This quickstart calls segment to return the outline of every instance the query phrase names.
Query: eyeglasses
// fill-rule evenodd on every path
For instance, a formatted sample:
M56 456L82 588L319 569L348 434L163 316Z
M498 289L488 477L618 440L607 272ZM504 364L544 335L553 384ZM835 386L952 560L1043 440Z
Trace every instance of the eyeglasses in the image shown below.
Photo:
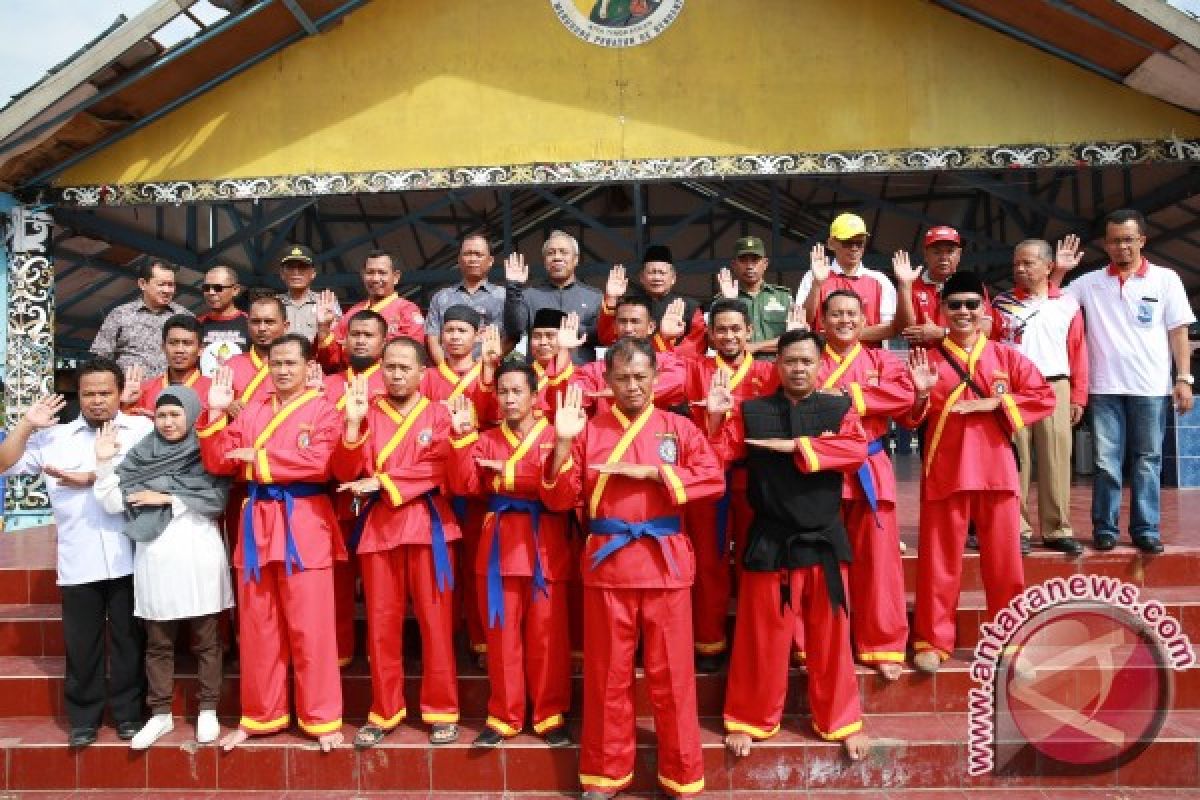
M973 298L962 300L949 300L945 301L945 305L949 310L956 311L964 309L972 311L978 310L982 304L982 300L978 298Z
M201 287L202 292L214 292L218 293L235 287L237 285L227 285L203 283Z

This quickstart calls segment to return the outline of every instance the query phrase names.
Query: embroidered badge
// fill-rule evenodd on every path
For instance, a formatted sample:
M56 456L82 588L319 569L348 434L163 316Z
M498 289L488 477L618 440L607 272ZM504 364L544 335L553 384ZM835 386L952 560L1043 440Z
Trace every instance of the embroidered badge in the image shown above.
M661 461L665 464L673 465L677 463L678 453L678 444L674 434L665 434L659 443L658 451Z
M431 442L433 438L431 429L423 429L418 436L418 443L423 446L427 445Z
M866 382L868 385L876 387L880 385L880 376L878 371L868 371L866 378Z
M996 396L1002 396L1006 394L1008 390L1006 382L1002 380L993 382L993 391Z
M302 449L307 449L310 445L311 440L309 430L303 429L298 433L297 440L297 446Z

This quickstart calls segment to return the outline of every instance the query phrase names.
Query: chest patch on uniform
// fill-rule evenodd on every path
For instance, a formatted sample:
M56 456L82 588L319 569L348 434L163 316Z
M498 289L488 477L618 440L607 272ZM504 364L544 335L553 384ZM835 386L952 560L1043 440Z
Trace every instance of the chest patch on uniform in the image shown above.
M660 434L661 438L658 447L658 453L662 462L665 464L673 465L677 463L678 455L678 443L675 434Z
M1010 378L1007 372L1001 371L994 371L992 374L992 388L995 396L1003 396L1009 392L1010 382Z
M306 425L302 425L297 435L297 447L301 449L305 449L309 447L311 443L311 436L312 426Z
M878 371L868 371L866 374L866 383L871 386L880 386L880 376Z
M425 446L431 443L433 437L431 429L423 429L418 435L418 442L421 446Z
M785 306L780 303L778 299L773 297L764 305L764 311L784 311L786 310Z

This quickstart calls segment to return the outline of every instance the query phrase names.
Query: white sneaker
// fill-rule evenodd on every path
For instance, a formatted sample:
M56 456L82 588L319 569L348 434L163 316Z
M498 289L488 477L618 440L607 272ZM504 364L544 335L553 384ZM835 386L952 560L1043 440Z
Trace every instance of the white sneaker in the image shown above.
M220 731L220 726L215 710L205 710L200 712L197 718L196 729L196 741L201 744L206 744L214 741L218 738Z
M145 750L164 735L173 730L173 717L169 714L161 714L152 716L138 733L131 741L130 746L133 750Z

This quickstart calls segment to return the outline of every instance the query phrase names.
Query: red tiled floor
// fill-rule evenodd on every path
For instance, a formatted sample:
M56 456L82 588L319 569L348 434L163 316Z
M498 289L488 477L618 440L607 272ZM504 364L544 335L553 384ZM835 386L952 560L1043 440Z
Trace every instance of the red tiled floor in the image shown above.
M429 791L431 787L430 776L430 753L423 749L381 746L359 753L359 780L362 791L369 792L391 790L416 790Z
M521 737L516 741L502 745L505 769L505 788L511 791L543 792L568 790L578 785L578 748L549 748L533 737Z
M488 750L457 745L433 748L431 755L431 785L435 793L458 791L488 791L504 785L504 767L503 754L494 749ZM463 728L464 740L468 742L478 733Z
M289 747L287 751L287 786L289 790L346 789L355 788L357 783L356 772L357 767L356 752L352 746L344 745L324 753L314 741L303 745Z
M154 789L215 789L217 785L217 746L200 746L191 740L177 743L157 745L147 751L147 787Z
M62 745L37 747L14 747L9 749L9 789L74 789L77 784L77 766L76 753Z
M78 786L82 788L97 789L144 789L147 785L147 754L131 751L126 743L110 745L93 745L82 750L79 755Z
M281 747L245 746L229 752L219 752L217 759L217 785L221 790L232 789L242 790L259 789L278 791L286 786L287 768L287 751Z

